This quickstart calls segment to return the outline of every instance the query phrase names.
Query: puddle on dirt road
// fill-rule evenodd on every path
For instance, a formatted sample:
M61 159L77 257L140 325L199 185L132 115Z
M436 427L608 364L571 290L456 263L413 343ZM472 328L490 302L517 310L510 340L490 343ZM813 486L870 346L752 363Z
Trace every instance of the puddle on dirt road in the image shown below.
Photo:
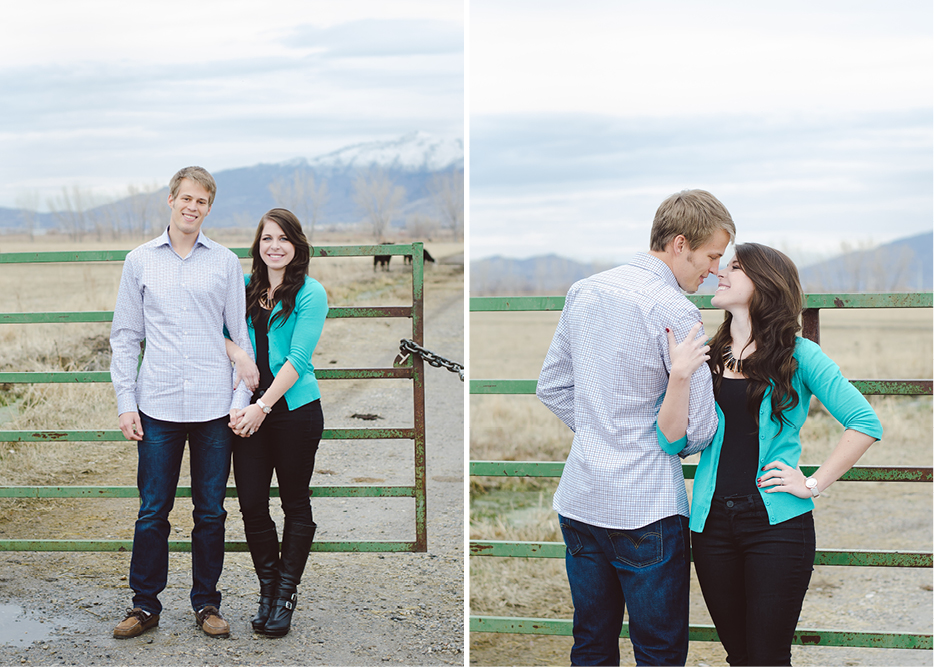
M19 605L0 605L0 645L27 644L45 639L55 625L43 623L25 618L23 614L23 609Z

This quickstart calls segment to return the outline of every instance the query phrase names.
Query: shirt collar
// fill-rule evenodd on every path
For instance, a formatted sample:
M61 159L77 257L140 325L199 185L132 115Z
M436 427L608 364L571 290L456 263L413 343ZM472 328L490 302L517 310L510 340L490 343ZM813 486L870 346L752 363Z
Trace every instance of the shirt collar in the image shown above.
M630 263L631 265L658 275L665 283L678 290L684 292L679 284L670 267L664 262L650 253L644 252L640 252L634 256Z
M207 248L211 248L213 243L209 238L204 235L203 230L199 230L198 238L197 238L194 246L201 245ZM171 249L172 247L168 232L169 230L169 226L167 226L160 237L158 237L156 245L158 246L163 245L168 245Z

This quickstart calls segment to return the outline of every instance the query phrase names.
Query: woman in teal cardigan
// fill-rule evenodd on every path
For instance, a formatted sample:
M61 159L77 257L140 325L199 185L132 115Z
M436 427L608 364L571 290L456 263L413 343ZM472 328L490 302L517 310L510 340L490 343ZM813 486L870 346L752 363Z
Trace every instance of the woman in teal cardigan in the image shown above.
M233 455L235 477L246 537L260 585L260 606L252 624L255 631L272 637L288 634L297 599L297 590L316 531L308 491L323 425L320 394L311 359L328 311L326 292L319 282L307 276L311 249L297 218L287 209L273 208L260 221L251 249L253 271L246 278L247 321L258 369L258 382L248 354L228 340L228 354L254 391L251 405L233 416L229 425L240 438L234 440ZM272 471L275 470L285 518L280 552L276 526L268 511Z
M687 423L690 375L705 361L711 366L720 426L711 444L702 452L694 480L690 523L693 559L705 601L731 665L791 665L790 646L813 567L815 548L813 516L814 499L851 467L882 434L880 422L864 397L844 378L836 364L815 343L797 336L803 294L795 265L782 252L750 242L737 246L735 258L718 274L719 284L711 304L726 311L725 321L707 345L702 338L695 340L700 324L680 345L668 334L672 365L668 390L659 411L657 429L660 446L672 455L683 447ZM810 478L798 468L801 451L800 432L814 395L846 429L836 447Z

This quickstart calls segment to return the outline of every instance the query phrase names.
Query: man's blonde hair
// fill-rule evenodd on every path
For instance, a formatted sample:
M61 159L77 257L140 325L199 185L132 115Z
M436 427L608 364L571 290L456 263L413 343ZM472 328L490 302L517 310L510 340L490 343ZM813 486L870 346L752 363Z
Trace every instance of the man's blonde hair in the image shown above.
M202 186L209 194L209 206L213 205L216 192L216 184L214 179L208 171L201 167L197 166L189 166L178 171L172 178L169 183L170 191L170 195L173 199L177 197L180 186L182 180L186 178L195 182Z
M650 251L664 251L667 245L678 235L684 236L691 250L697 249L709 240L717 230L725 230L729 235L731 244L735 239L735 227L729 212L719 200L707 191L697 189L680 191L668 197L658 208L652 226L650 240Z

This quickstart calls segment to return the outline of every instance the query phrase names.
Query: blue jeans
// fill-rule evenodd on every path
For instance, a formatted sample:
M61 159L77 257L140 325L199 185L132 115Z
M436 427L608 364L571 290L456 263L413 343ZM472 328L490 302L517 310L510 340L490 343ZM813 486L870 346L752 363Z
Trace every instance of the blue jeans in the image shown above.
M730 665L790 665L792 640L813 569L815 550L815 535L813 517L811 511L771 526L760 494L713 499L703 532L691 534L696 573L707 605Z
M560 524L566 547L566 566L574 607L573 631L575 641L570 655L572 665L619 665L619 637L622 627L624 607L629 610L629 632L637 665L684 665L687 657L690 566L688 522L686 517L675 515L634 530L607 529L559 516Z
M220 606L221 597L216 588L223 566L226 511L224 501L230 468L232 432L228 426L229 416L206 422L178 423L158 420L139 413L144 436L138 443L138 471L137 482L140 495L140 510L136 521L129 583L134 592L133 605L151 613L160 613L162 608L158 595L166 587L168 571L168 539L170 532L169 513L173 508L186 438L189 444L194 526L192 533L192 586L190 597L193 608L197 611L207 605Z

